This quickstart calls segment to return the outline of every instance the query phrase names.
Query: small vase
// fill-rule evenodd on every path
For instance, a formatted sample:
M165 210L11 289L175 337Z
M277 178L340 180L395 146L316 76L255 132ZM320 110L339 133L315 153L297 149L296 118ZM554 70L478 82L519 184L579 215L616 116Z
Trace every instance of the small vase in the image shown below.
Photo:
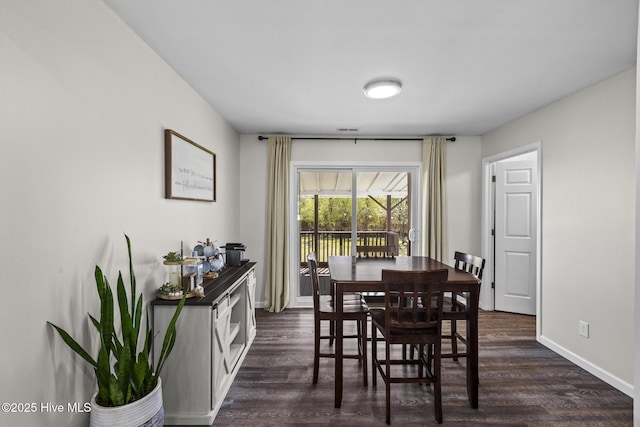
M90 427L137 427L141 426L146 427L162 427L164 423L164 415L161 383L161 379L158 379L158 384L149 394L136 401L122 406L114 407L106 407L98 405L95 400L97 393L92 397L91 401L92 409L90 415Z

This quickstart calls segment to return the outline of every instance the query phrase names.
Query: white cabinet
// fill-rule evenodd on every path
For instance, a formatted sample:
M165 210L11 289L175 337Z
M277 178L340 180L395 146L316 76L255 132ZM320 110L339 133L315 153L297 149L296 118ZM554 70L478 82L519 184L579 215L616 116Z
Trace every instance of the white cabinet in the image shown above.
M165 424L211 425L256 334L255 313L255 262L239 267L228 267L218 278L205 283L205 296L195 301L189 298L177 323L177 336L175 346L161 373L163 389ZM156 299L153 303L154 331L165 331L177 305ZM156 361L162 345L161 340L156 340L154 351Z

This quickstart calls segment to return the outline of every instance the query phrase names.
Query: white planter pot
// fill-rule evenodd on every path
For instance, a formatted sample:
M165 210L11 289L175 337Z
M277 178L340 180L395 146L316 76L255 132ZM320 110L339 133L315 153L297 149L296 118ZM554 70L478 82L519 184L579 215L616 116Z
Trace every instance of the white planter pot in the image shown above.
M137 427L141 426L148 427L162 427L164 422L164 417L161 382L160 378L157 385L152 392L143 398L129 404L117 407L105 407L98 405L95 401L97 393L92 397L91 401L92 409L90 415L90 421L89 425L92 427Z

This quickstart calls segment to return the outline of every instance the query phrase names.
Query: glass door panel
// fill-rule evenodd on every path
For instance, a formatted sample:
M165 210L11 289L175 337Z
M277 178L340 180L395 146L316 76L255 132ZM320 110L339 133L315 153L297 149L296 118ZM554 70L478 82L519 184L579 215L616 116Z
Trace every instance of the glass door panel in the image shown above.
M411 220L410 173L405 171L383 170L366 170L357 172L357 254L361 256L378 257L411 255L411 250L409 237L411 226Z
M352 244L352 170L316 170L306 171L298 172L298 214L299 248L300 259L298 297L310 297L312 293L307 267L307 255L311 252L316 252L321 290L324 293L328 292L329 285L328 264L328 256L335 255L351 255Z

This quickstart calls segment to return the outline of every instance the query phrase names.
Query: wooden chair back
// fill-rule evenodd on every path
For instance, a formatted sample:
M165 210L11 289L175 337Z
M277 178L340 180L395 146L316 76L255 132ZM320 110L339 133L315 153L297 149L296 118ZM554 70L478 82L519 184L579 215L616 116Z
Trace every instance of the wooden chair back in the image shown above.
M462 270L468 272L472 274L476 277L481 280L482 278L485 262L483 258L462 252L456 251L454 255L454 268L458 270Z
M320 304L320 295L318 271L318 265L316 256L315 252L310 252L307 257L308 265L309 269L309 273L312 285L312 290L314 310L319 310Z
M429 271L408 271L382 270L382 279L385 291L385 321L386 335L420 333L430 331L434 334L440 334L443 300L443 289L449 273L446 269Z
M368 258L369 257L395 258L399 253L399 233L387 231L383 242L378 241L374 242L370 242L366 240L361 245L357 245L356 250L358 257L364 256Z

